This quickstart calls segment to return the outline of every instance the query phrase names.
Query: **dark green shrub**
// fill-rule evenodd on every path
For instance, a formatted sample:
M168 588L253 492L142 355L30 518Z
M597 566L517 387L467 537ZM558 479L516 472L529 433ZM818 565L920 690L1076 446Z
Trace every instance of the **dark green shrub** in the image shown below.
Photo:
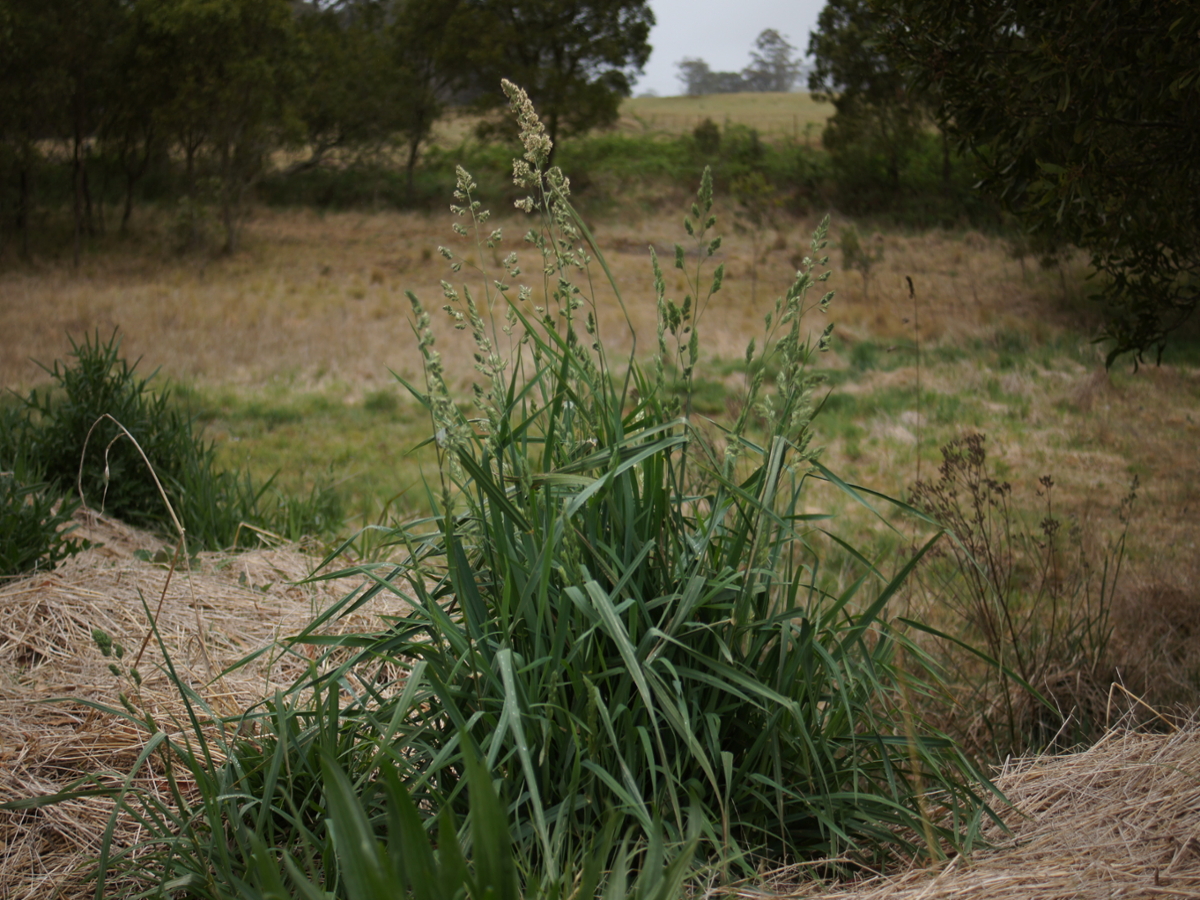
M121 355L116 331L106 342L97 335L86 337L81 345L72 341L73 364L57 362L48 370L56 383L53 389L32 392L25 402L25 415L17 426L25 458L36 459L43 475L60 494L81 491L84 503L135 525L173 531L174 527L166 498L195 549L257 544L263 531L275 532L280 525L289 537L332 531L340 514L336 498L317 488L308 500L280 499L273 508L264 501L271 482L257 486L248 474L218 469L215 446L196 435L193 420L173 401L169 387L153 393L149 378L143 379Z
M32 425L28 432L29 455L38 460L47 479L64 492L75 490L77 483L87 504L136 525L161 525L168 516L153 475L133 442L122 434L121 425L132 435L165 482L185 468L185 460L199 450L187 419L169 404L169 393L153 394L149 388L149 379L141 379L121 356L116 332L106 341L88 336L81 345L71 340L73 364L57 361L47 370L56 383L53 390L33 391L26 401Z
M693 129L693 138L698 153L707 156L715 156L721 148L721 134L719 126L710 118L706 118Z
M83 549L87 544L68 538L71 517L78 504L67 499L60 500L47 483L23 484L13 472L0 471L0 578L19 575L30 571L53 569L58 563Z
M68 539L70 518L80 502L72 497L63 498L45 482L40 468L30 461L28 442L29 422L22 410L4 398L0 407L0 578L18 575L40 569L53 569L57 563L82 549L83 543Z

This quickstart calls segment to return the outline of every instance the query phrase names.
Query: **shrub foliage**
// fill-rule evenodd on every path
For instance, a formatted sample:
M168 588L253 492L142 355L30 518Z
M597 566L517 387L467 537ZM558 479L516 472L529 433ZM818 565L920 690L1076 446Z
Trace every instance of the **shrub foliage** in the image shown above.
M13 426L6 442L21 459L35 460L42 477L55 488L55 496L78 494L86 504L137 526L171 530L170 504L194 547L214 549L258 542L258 529L274 529L293 539L335 528L339 513L328 492L318 488L307 498L269 498L271 480L258 486L247 473L220 469L214 445L197 435L192 418L174 402L170 389L151 390L152 375L143 379L122 355L116 331L105 341L97 334L72 345L73 363L56 362L47 370L56 384L24 398L22 414L8 413Z

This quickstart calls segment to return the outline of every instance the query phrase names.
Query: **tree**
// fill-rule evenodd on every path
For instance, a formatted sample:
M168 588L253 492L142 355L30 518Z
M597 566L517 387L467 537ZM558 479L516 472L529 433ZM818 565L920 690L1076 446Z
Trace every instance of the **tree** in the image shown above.
M499 86L503 77L525 88L540 113L552 142L616 122L621 99L630 95L635 75L641 71L650 55L649 32L655 20L647 0L462 0L447 30L462 39L467 63L471 66L481 108L494 108L508 103Z
M742 74L737 72L729 72L713 71L703 59L693 58L686 58L675 64L680 70L678 77L684 84L686 93L691 96L698 96L725 93L733 93L750 90Z
M801 62L794 57L795 48L775 29L765 29L758 37L751 52L751 63L743 70L742 75L747 90L761 92L789 92L801 71Z
M878 45L901 67L913 85L938 97L937 116L963 149L975 153L986 174L983 188L1003 201L1037 235L1056 235L1090 251L1094 268L1107 277L1099 297L1108 301L1111 317L1102 336L1112 341L1107 363L1128 352L1139 362L1147 351L1162 351L1169 335L1185 321L1200 301L1200 38L1200 6L1192 0L1043 0L1037 4L1012 0L874 0L880 22Z
M406 173L410 200L414 194L414 174L419 152L456 87L464 78L456 53L460 45L449 25L462 0L360 0L327 7L311 7L300 11L297 23L303 70L297 113L304 123L303 136L308 156L287 170L294 173L321 165L329 154L365 156L393 148L400 137L407 145Z
M399 71L379 6L315 7L300 10L296 22L300 74L295 112L304 124L300 132L307 157L291 166L289 172L298 172L320 166L330 154L358 154L376 152L390 143L399 126L398 107L404 102L399 87Z
M6 189L12 209L11 221L20 238L20 253L29 256L29 234L41 154L38 142L55 135L57 128L56 114L62 110L62 98L66 93L66 77L60 66L56 65L54 19L47 5L29 0L12 0L0 5L0 158Z
M704 60L699 58L686 57L675 64L679 71L678 78L683 84L685 93L689 96L699 96L709 93L708 86L711 80L712 72L708 63Z
M227 253L236 250L246 192L261 177L268 152L282 143L286 127L298 125L290 106L295 78L293 20L290 0L140 0L139 11L144 18L142 45L149 66L168 83L160 119L184 151L188 198L192 208L199 202L197 165L200 151L207 151L207 162L215 179Z
M409 201L415 197L414 174L422 143L427 141L437 120L441 116L448 98L465 83L465 76L456 57L459 45L451 26L461 0L402 0L391 30L392 53L399 66L398 84L400 96L398 129L407 142L406 179Z
M74 261L78 266L84 237L94 233L88 166L93 136L102 127L107 105L104 90L106 78L112 69L116 39L126 25L125 12L118 0L53 0L44 4L43 14L47 16L54 35L48 65L57 72L61 87L56 123L57 136L66 139L71 149L71 171L74 229Z
M892 192L900 188L900 173L907 157L915 148L928 119L927 107L922 97L910 90L903 75L885 52L874 41L884 19L869 0L830 0L819 15L817 30L810 34L809 54L816 60L809 77L809 88L815 100L833 102L836 111L822 138L835 157L864 154L882 159Z
M97 133L105 153L117 160L125 179L125 195L120 224L121 233L127 232L132 215L135 188L155 159L163 160L168 150L160 120L160 111L168 99L164 91L166 84L160 72L148 66L139 42L138 18L131 14L127 25L115 38L111 65L106 69L104 92L106 113Z
M803 66L793 55L795 48L775 29L765 29L758 37L751 52L751 63L740 72L714 72L704 59L688 57L677 62L676 66L680 71L678 78L684 84L685 92L691 96L748 91L761 92L777 91L785 92L790 90Z
M118 0L8 0L0 9L0 139L5 145L0 157L18 181L15 223L22 235L23 251L28 251L28 231L35 173L44 157L44 142L64 142L70 149L70 161L75 261L79 260L83 238L93 230L92 205L87 173L92 138L103 121L107 105L104 93L105 75L111 68L113 40L124 26L124 10Z

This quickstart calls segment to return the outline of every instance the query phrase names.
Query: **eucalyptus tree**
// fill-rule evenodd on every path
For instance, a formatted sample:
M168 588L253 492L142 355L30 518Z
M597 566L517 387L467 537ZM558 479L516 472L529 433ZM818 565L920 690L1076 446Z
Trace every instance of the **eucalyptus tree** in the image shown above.
M903 73L876 42L884 17L870 0L828 0L818 19L817 29L811 33L808 52L815 60L807 82L814 99L831 102L835 109L822 140L834 155L835 163L862 153L882 160L891 191L900 190L901 171L930 119L924 96L909 89Z
M1169 335L1191 315L1200 301L1200 6L1192 0L1045 0L1035 3L1020 0L873 0L878 46L918 90L938 98L937 116L963 149L976 155L985 173L984 188L1015 212L1035 236L1053 235L1089 250L1094 268L1104 275L1100 297L1108 302L1111 315L1103 336L1111 340L1109 363L1125 352L1140 360L1147 351L1162 351Z
M247 191L261 176L268 153L283 142L286 129L297 125L291 103L296 76L292 4L287 0L139 0L139 11L143 18L143 49L152 68L160 72L167 89L159 117L184 155L187 198L191 210L200 203L199 164L205 163L214 180L227 253L235 250ZM193 218L192 239L197 238Z
M30 224L40 160L38 141L52 133L52 116L63 90L63 74L50 63L53 30L42 6L29 0L10 0L0 5L0 180L0 211L19 235L21 253L28 256Z
M404 101L398 67L387 32L387 11L381 3L358 3L335 6L302 8L297 15L296 26L299 64L302 75L296 87L296 113L304 125L297 136L304 145L308 156L291 167L290 172L319 167L331 154L354 158L377 152L390 143L401 122L396 110Z
M64 146L69 153L75 256L78 261L83 237L93 229L91 194L88 181L88 162L92 139L107 109L103 89L116 35L124 28L124 4L119 0L9 0L0 9L0 128L5 168L17 180L15 223L27 252L34 177L48 151Z
M394 57L399 73L400 103L398 108L400 132L406 143L406 177L409 200L415 196L414 175L422 144L428 140L437 121L443 114L448 101L467 84L467 74L458 57L461 42L453 27L462 0L398 0L390 33Z
M655 21L648 0L462 0L449 24L450 33L462 37L464 61L471 68L481 107L500 107L506 102L499 85L503 77L524 88L537 106L554 147L563 138L616 122L621 100L630 95L635 77L641 72L650 55L649 32Z
M803 66L795 54L796 48L775 29L764 29L756 39L751 54L751 63L741 72L747 90L761 92L786 92L790 90L798 77Z

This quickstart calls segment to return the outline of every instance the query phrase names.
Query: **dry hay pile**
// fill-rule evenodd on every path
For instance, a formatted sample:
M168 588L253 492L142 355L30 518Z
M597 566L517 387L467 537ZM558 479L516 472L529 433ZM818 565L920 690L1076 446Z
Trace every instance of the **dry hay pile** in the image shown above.
M1107 900L1136 898L1200 898L1200 727L1193 726L1170 734L1151 734L1115 729L1087 751L1059 756L1033 757L1010 762L994 781L1013 805L1001 813L1011 833L992 828L984 835L994 848L930 868L915 868L903 874L879 877L816 892L811 885L786 893L816 900L986 900Z
M233 662L304 627L314 615L353 589L358 581L296 585L311 572L315 561L294 547L251 551L236 555L200 554L187 573L176 570L164 595L169 566L152 560L164 550L162 540L104 518L86 519L77 534L102 543L64 563L55 571L0 584L0 802L54 793L85 774L128 771L144 745L145 733L118 717L100 713L75 702L42 702L61 697L86 699L117 707L119 691L134 692L130 679L114 677L91 635L94 628L102 629L127 650L122 666L131 665L148 633L142 595L152 610L163 600L157 628L180 675L220 715L236 714L294 682L306 669L305 659L271 652L227 677L215 677ZM113 807L109 798L88 798L37 810L0 811L0 900L90 895L85 876ZM167 731L184 729L183 702L162 669L162 653L152 638L137 668L144 680L137 699ZM402 612L402 602L393 595L381 595L336 626L340 630L378 628L380 615ZM121 841L137 839L136 833L127 828Z

